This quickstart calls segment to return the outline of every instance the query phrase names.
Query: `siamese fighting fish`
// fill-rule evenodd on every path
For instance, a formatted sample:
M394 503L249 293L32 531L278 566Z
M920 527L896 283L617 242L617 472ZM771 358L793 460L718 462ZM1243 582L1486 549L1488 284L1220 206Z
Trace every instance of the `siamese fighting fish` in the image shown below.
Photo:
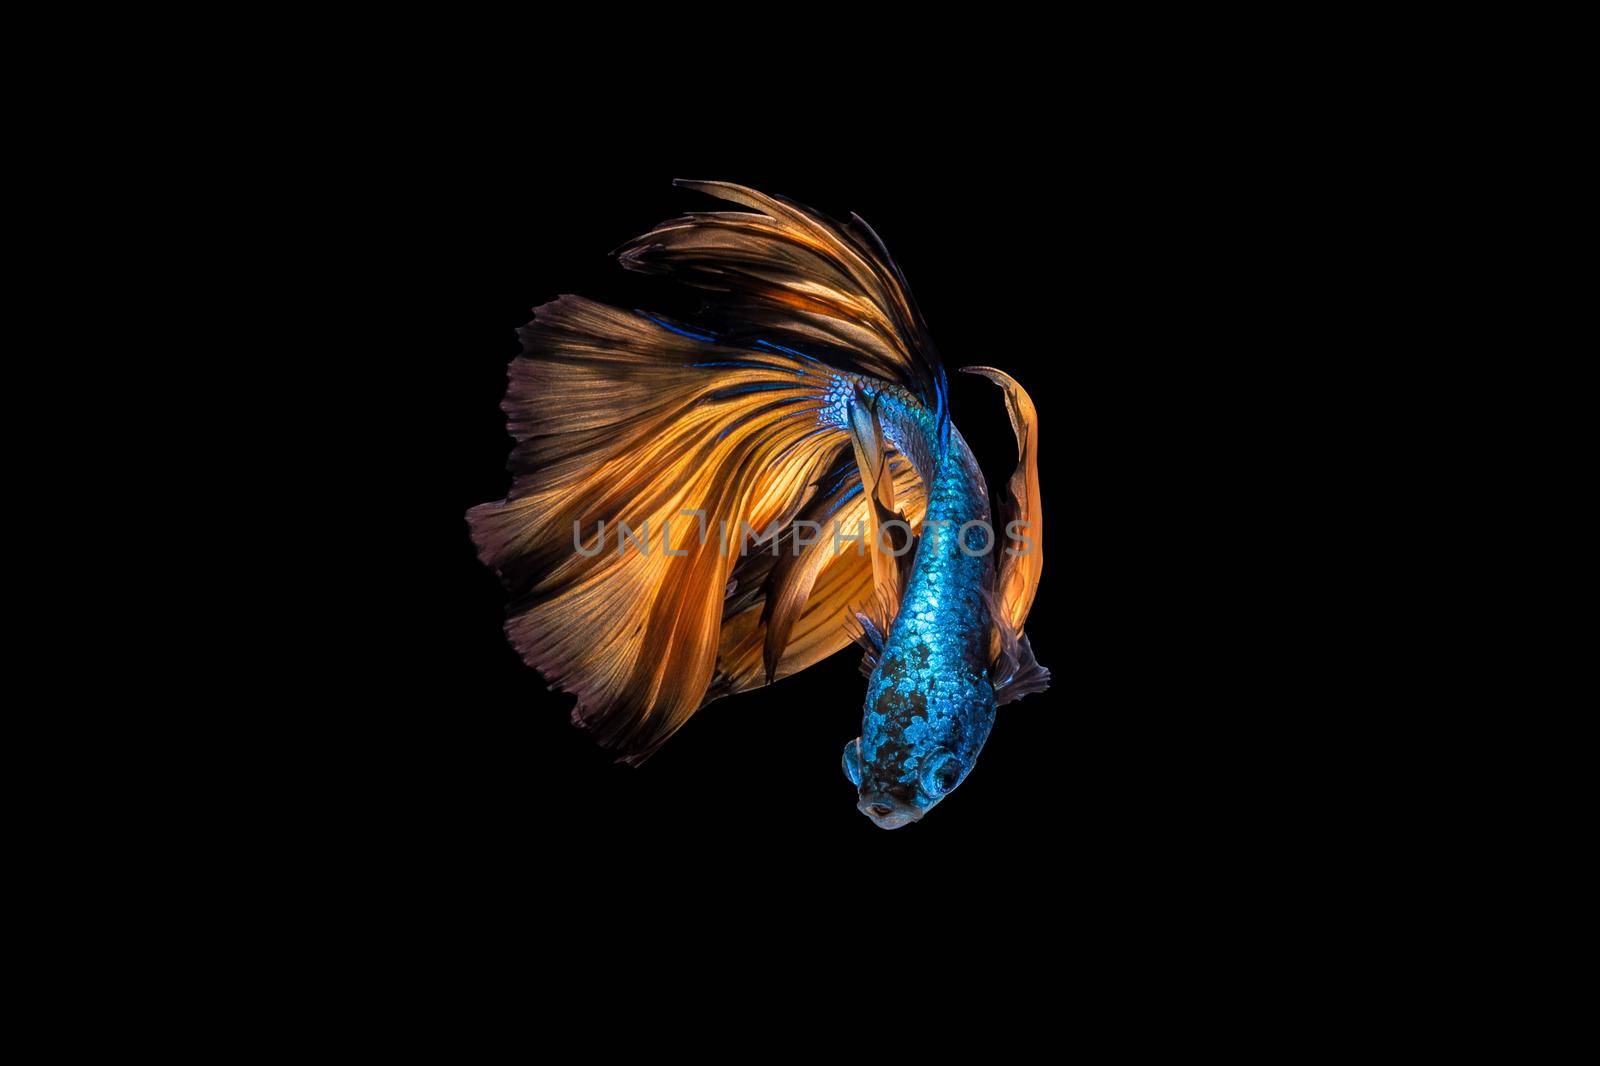
M644 760L703 706L786 678L857 642L867 683L860 735L846 744L842 762L862 813L887 830L917 821L967 779L989 735L998 706L1048 686L1023 629L1043 571L1037 412L1025 389L998 368L966 367L999 386L1017 440L1018 464L992 517L988 487L970 448L949 418L947 376L903 275L874 231L856 215L841 223L785 199L721 181L677 181L734 206L670 220L616 250L623 268L667 276L700 291L704 309L690 322L566 295L540 307L520 332L524 352L511 362L504 408L515 443L508 466L514 477L506 499L475 506L466 514L477 553L512 592L505 630L513 647L557 689L577 696L572 719L631 764Z

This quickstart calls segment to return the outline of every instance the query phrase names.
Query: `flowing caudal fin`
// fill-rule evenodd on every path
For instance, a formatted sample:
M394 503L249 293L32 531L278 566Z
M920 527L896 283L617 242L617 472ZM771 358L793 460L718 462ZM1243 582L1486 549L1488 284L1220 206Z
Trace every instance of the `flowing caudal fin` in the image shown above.
M753 210L694 215L665 224L619 251L626 267L669 272L709 291L718 334L568 296L541 307L522 333L525 353L513 362L504 406L516 444L509 465L515 477L507 499L474 507L467 516L479 555L513 591L506 629L513 646L557 688L577 695L574 719L633 762L645 758L706 702L801 670L850 642L844 624L876 591L872 557L865 539L840 541L833 531L864 529L884 493L912 523L921 523L924 489L904 456L884 455L871 497L863 490L849 425L850 374L871 375L906 389L942 414L945 408L944 375L899 272L865 224L840 226L793 204L729 184L690 184Z
M991 671L999 704L1048 687L1049 671L1037 663L1023 629L1037 591L1043 566L1041 494L1038 473L1038 416L1033 402L1021 385L1005 373L989 366L962 367L962 372L982 375L1003 389L1009 417L1017 440L1019 461L1000 506L1000 516L1005 525L1006 551L1002 553L990 610L995 621L991 639Z
M506 630L515 648L554 685L578 696L574 718L629 755L648 753L699 708L715 672L725 593L744 529L789 523L846 438L842 430L816 432L833 374L828 368L785 353L727 348L692 330L573 297L543 306L522 333L526 354L512 363L505 406L517 445L510 464L515 476L508 499L475 507L467 514L481 559L496 570L514 594Z

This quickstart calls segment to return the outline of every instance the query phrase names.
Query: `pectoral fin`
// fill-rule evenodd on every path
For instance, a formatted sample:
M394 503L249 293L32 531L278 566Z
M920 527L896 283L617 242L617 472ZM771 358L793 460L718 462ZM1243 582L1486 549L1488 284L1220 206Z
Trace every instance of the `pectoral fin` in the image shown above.
M899 605L914 545L908 521L896 510L894 479L890 472L889 451L876 412L874 401L858 390L850 408L851 437L863 487L869 503L865 535L868 539L867 551L871 554L875 589L874 600L865 609L883 632L887 632Z

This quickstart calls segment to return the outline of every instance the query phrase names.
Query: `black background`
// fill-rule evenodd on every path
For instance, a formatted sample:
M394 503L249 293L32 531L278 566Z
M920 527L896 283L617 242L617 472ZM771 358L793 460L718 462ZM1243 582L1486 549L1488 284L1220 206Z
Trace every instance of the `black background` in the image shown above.
M1296 319L1299 284L1284 257L1274 198L1254 171L1213 172L1202 144L1125 157L1109 152L1091 172L1067 166L1052 149L1009 142L822 166L714 149L640 158L622 150L559 158L537 139L518 145L437 144L383 233L396 281L369 333L378 413L361 469L382 468L367 497L374 509L355 554L380 592L353 666L360 690L359 756L377 784L355 823L414 845L420 865L471 886L623 865L653 879L701 878L708 865L764 877L926 876L944 892L996 881L1025 894L1062 890L1063 869L1092 870L1104 896L1151 895L1281 847L1314 802L1297 792L1320 711L1293 672L1297 643L1277 554L1298 519L1279 506L1296 461L1269 441L1289 412L1259 397L1304 386L1283 367L1282 346L1317 344L1315 324ZM963 786L917 825L885 833L859 814L839 756L858 731L864 684L851 648L792 679L708 706L640 769L621 765L568 722L571 702L518 660L501 633L505 593L468 542L464 510L506 493L505 369L533 307L569 292L628 307L683 313L695 303L669 280L627 274L608 251L657 222L710 202L670 183L675 176L731 180L787 196L838 218L857 211L876 228L907 275L948 368L991 363L1021 380L1039 408L1046 569L1027 628L1052 688L1004 708L977 766ZM983 379L952 373L953 417L998 488L1016 461L999 391Z

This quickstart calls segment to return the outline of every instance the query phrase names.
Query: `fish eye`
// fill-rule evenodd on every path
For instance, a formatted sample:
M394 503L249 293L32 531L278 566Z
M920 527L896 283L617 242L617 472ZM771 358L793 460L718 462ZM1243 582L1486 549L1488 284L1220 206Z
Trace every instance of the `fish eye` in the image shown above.
M921 777L923 790L931 796L940 796L952 790L960 782L962 769L959 759L952 752L944 751L934 756L926 766Z
M860 756L859 752L860 736L848 742L845 746L842 759L842 763L844 771L851 784L859 787L860 781Z

